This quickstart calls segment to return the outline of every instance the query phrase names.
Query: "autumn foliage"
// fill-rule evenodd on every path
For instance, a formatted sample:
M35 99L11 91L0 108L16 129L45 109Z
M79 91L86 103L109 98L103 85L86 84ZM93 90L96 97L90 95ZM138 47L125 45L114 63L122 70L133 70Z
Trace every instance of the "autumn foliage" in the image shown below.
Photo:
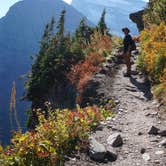
M139 66L143 69L147 71L152 81L152 82L155 86L154 90L156 95L164 100L165 100L166 92L166 24L163 22L159 24L161 25L153 25L149 28L145 29L141 34L141 40L142 54L139 58Z
M66 155L69 155L72 151L77 150L86 150L88 143L89 133L92 129L98 125L100 121L112 115L111 111L106 110L95 106L91 107L87 107L83 109L78 107L74 110L67 110L69 109L61 110L49 110L50 114L47 120L42 113L38 113L39 119L39 124L34 131L30 131L25 133L26 134L21 134L21 132L17 132L14 136L11 141L12 145L4 149L0 146L0 165L6 166L15 165L21 166L25 165L28 166L33 165L33 166L37 165L44 166L57 166L61 165L64 161Z
M82 95L89 80L91 79L95 72L96 72L101 68L102 64L106 59L106 56L111 53L112 47L112 42L110 36L106 35L102 35L98 32L96 31L91 38L91 42L84 51L87 52L87 55L84 61L80 62L80 63L73 66L68 74L68 77L73 85L75 85L76 88L78 93L76 101L79 105L81 103L82 99Z

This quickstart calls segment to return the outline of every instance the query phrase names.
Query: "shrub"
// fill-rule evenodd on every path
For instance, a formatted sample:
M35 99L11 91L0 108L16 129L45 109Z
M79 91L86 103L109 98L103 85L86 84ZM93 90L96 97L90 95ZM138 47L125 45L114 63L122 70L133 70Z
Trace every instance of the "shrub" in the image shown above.
M89 44L84 52L88 53L85 59L85 60L78 64L74 65L73 66L68 74L68 77L72 84L75 85L75 86L77 90L77 96L76 100L77 104L81 104L82 99L82 95L88 82L91 78L95 72L97 72L100 68L103 62L105 62L107 56L111 53L112 47L112 42L110 36L106 35L103 35L96 31L92 36L91 41L91 43Z
M155 84L160 84L154 87L156 87L155 89L157 90L154 90L156 95L161 97L165 98L165 94L166 71L166 24L162 22L160 25L154 25L150 28L146 29L143 31L142 31L140 39L141 39L142 55L139 57L138 62L138 66L142 69L148 72L149 75L154 85Z
M30 131L23 134L19 132L15 133L15 134L12 140L12 145L3 150L0 146L0 165L8 166L13 165L20 166L29 165L33 165L33 166L37 165L46 166L61 165L64 160L65 155L69 155L72 151L85 149L86 145L88 145L88 141L89 133L95 126L97 126L100 121L106 118L111 115L111 112L95 106L91 107L87 107L83 109L79 108L71 111L67 109L63 110L49 110L50 114L46 120L44 115L42 114L40 109L38 114L39 118L39 124L34 131Z
M166 6L166 1L164 0L149 0L148 6L145 9L144 15L143 17L145 24L146 27L150 27L152 25L150 24L155 24L159 25L162 22L166 23L166 10L165 12Z

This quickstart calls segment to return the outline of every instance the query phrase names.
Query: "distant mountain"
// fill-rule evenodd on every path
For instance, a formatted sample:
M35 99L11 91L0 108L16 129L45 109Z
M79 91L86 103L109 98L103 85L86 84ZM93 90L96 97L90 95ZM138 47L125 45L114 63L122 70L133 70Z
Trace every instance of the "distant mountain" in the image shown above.
M19 99L23 93L23 80L19 80L19 76L27 73L30 68L31 61L30 56L35 54L38 49L40 39L45 26L50 20L54 16L56 22L58 21L60 13L64 9L67 11L66 16L66 21L65 25L66 31L74 32L79 23L81 18L85 16L79 13L76 9L71 6L60 0L25 0L17 3L11 7L6 16L0 19L0 141L2 140L4 144L9 141L9 132L10 128L9 119L9 112L10 92L13 80L16 80L17 90L17 101L18 105L17 110L22 124L25 123L25 110L28 108L29 104L24 102L20 102Z
M90 20L95 24L97 24L104 8L105 8L107 12L106 17L106 21L108 26L112 32L118 35L121 35L121 28L126 26L130 28L133 34L137 34L139 32L138 31L135 24L131 22L131 21L129 18L129 14L137 11L143 9L146 5L146 4L145 0L73 0L72 2L72 6L82 13Z

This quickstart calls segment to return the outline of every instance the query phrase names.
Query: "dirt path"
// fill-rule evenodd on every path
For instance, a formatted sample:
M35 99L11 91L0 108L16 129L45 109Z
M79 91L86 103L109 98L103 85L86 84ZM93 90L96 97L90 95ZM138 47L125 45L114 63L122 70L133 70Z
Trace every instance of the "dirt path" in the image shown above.
M112 82L112 78L110 81L111 88L112 90L108 92L119 101L117 108L119 113L112 120L108 120L106 123L102 124L102 131L96 131L92 136L94 137L101 143L107 147L108 145L106 140L111 134L116 132L120 133L123 139L123 146L119 148L115 148L118 154L118 158L115 162L101 163L97 163L89 159L89 157L85 155L82 155L81 158L75 158L66 165L81 166L166 166L166 148L159 146L160 142L165 139L164 137L149 135L148 132L151 126L155 126L161 129L166 129L166 121L160 118L159 109L159 105L156 101L152 99L152 95L150 91L150 87L147 81L140 75L132 75L132 78L123 77L123 72L126 66L122 65L121 66ZM141 154L141 148L143 152L145 154Z

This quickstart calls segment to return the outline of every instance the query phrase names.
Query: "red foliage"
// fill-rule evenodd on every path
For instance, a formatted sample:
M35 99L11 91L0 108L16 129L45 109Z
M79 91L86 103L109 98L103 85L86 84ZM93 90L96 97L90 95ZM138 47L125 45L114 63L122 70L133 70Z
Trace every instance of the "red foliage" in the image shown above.
M72 84L76 86L77 92L77 98L76 100L77 104L81 104L82 99L82 95L88 82L91 78L94 73L98 71L101 65L105 60L105 57L103 57L107 54L105 53L110 54L112 50L112 42L110 36L106 35L104 35L104 36L97 32L94 32L94 33L91 38L91 42L88 46L87 44L87 50L89 50L88 54L85 60L82 62L73 66L68 74L68 77Z
M94 73L97 72L100 66L100 65L104 60L103 56L95 52L91 52L88 57L82 62L72 67L70 73L69 71L68 77L72 84L75 85L77 90L78 94L76 101L79 105L81 103L82 99L82 94L88 82Z

